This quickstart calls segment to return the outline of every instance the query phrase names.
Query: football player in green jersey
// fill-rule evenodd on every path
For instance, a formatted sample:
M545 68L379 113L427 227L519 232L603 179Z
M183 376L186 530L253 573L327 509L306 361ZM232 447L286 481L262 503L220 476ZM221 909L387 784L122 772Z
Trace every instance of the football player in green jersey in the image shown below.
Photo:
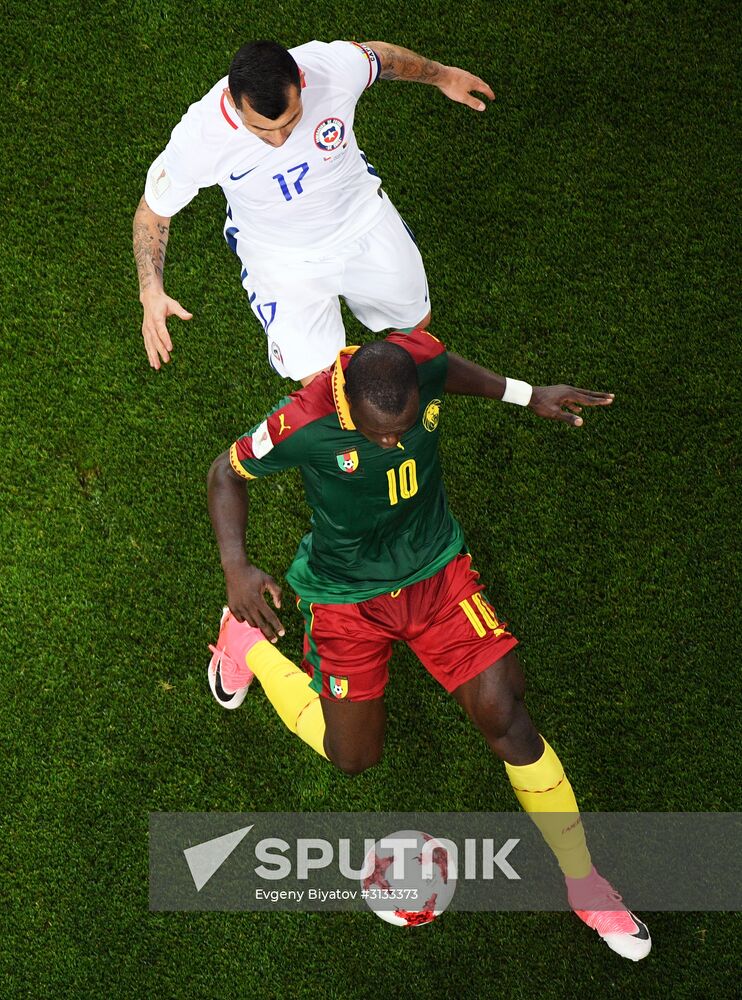
M614 395L561 385L540 387L502 377L451 353L433 335L418 329L356 348L344 348L333 367L283 401L265 419L214 461L209 474L209 510L219 546L229 599L208 671L213 696L226 708L238 708L254 675L287 727L346 773L357 774L380 760L385 733L384 691L393 641L406 641L426 668L461 705L504 765L519 802L532 816L564 872L571 907L614 951L635 961L647 956L651 946L649 933L592 865L574 794L557 755L536 729L524 704L525 680L515 650L518 641L498 618L471 563L460 526L448 508L438 455L439 417L445 393L481 396L528 406L536 415L582 426L582 407L611 405ZM285 629L264 594L280 609L281 593L276 581L248 561L245 549L248 482L289 467L300 468L313 521L287 574L305 621L304 656L301 670L281 655L274 645Z

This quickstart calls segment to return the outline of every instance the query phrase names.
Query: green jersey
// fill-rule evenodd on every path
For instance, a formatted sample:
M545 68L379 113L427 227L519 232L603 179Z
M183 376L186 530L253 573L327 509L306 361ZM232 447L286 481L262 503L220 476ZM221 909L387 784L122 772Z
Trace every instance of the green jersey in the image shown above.
M264 421L234 443L229 451L233 469L244 478L255 479L291 467L299 467L312 514L311 530L303 539L286 577L301 599L321 603L357 603L433 576L463 548L463 532L448 508L438 453L439 416L447 370L446 348L428 332L417 330L410 334L395 333L386 338L409 352L417 365L421 404L416 421L396 448L385 449L365 438L354 426L344 392L345 370L356 347L343 349L331 371L316 377L310 384L280 402Z

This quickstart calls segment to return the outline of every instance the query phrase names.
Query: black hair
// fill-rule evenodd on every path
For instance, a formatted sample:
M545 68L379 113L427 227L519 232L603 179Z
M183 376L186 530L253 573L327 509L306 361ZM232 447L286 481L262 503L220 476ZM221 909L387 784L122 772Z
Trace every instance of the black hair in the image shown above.
M359 348L353 355L345 371L346 396L355 404L363 400L385 414L398 415L404 411L413 392L418 390L417 368L410 354L400 346L386 341L374 341Z
M245 97L254 112L273 121L284 114L288 106L289 91L292 86L300 90L300 74L298 66L290 52L276 42L263 40L249 43L241 47L232 60L228 78L229 90L239 110Z

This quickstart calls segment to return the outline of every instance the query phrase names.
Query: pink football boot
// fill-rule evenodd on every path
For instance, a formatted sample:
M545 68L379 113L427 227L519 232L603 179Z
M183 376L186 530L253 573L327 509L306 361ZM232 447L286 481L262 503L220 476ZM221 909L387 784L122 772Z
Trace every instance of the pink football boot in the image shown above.
M251 626L245 622L238 622L227 606L221 616L219 637L216 645L208 645L213 654L208 666L208 677L211 690L218 703L226 709L237 709L243 702L254 675L246 665L246 655L258 641L267 641L260 629Z
M651 940L647 927L630 912L622 901L622 897L613 888L593 867L589 875L583 879L566 878L569 903L577 916L600 936L610 948L623 957L636 961L643 959L650 953Z

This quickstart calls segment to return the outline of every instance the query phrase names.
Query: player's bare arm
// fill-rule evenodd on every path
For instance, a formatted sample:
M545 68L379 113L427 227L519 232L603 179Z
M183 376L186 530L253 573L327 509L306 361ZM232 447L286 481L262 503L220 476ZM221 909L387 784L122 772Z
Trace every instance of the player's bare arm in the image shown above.
M285 634L284 627L265 599L265 592L269 592L277 609L281 604L281 589L273 578L249 562L245 549L245 541L249 506L246 480L232 470L228 451L223 453L213 462L208 475L208 509L219 548L222 567L224 572L229 608L237 619L260 629L272 643Z
M444 95L457 102L462 103L478 111L485 111L486 104L473 95L473 91L482 94L490 100L495 100L495 94L485 81L462 69L442 64L422 56L405 48L381 41L370 41L363 43L373 49L381 61L380 78L387 80L402 80L432 84L439 88Z
M615 394L582 389L563 384L548 386L533 386L528 408L543 418L563 421L575 427L583 425L582 408L586 406L606 406L613 402ZM450 352L448 358L448 369L445 391L452 394L479 396L499 400L506 396L507 382L506 378Z
M165 256L169 235L170 218L161 216L153 212L142 197L135 213L133 225L133 245L139 280L140 298L144 312L142 333L150 366L155 369L160 369L160 361L169 362L172 344L166 323L168 316L175 315L184 320L190 319L191 315L175 300L165 294L163 280Z

